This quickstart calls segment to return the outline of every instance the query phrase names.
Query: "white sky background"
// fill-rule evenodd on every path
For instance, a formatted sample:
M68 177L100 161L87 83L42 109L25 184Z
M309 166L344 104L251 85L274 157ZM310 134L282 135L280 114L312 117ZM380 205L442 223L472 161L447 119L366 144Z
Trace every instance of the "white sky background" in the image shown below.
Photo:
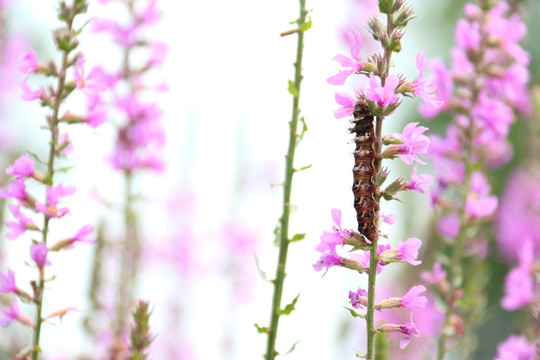
M145 177L137 184L148 192L144 196L160 199L170 198L190 187L195 193L197 202L193 227L200 238L198 259L220 259L208 235L218 233L224 220L238 219L258 234L260 246L257 254L264 270L272 277L277 257L272 232L280 213L282 195L280 187L271 188L270 184L282 181L292 100L287 91L287 80L293 78L296 36L279 37L279 33L293 27L287 23L298 18L298 2L294 0L266 2L247 0L209 1L184 1L160 0L165 16L155 35L170 45L170 53L163 72L171 91L158 99L165 110L163 121L168 137L166 156L169 166L166 175ZM329 61L337 53L350 53L339 40L337 31L347 14L347 1L308 1L307 8L312 8L313 28L305 34L304 73L300 106L310 128L297 152L297 167L313 163L313 168L295 176L293 203L299 206L291 221L291 233L306 232L306 241L291 245L283 303L287 303L301 291L296 310L290 317L282 317L277 348L285 352L296 340L302 340L288 359L354 359L353 347L359 349L358 342L337 343L338 325L349 317L345 310L348 290L356 289L365 279L341 269L332 269L323 279L310 266L319 256L313 249L322 231L332 228L330 210L335 207L344 210L343 227L355 227L351 190L352 144L347 143L347 121L333 119L335 89L326 83L326 78L337 71L338 65ZM230 300L224 299L228 290L214 271L210 276L203 275L189 288L187 323L182 336L194 343L197 359L225 359L222 348L225 332L234 334L234 352L229 359L255 359L265 352L266 336L257 334L252 324L268 325L272 287L260 280L253 290L253 303L238 309L230 329ZM69 180L78 186L78 193L70 203L73 215L66 228L54 228L60 234L69 234L81 224L94 222L101 208L89 200L88 192L94 185L106 196L113 197L123 189L119 176L111 173L104 159L110 151L112 128L105 126L96 130L77 128L71 135L76 149L71 160L77 167ZM74 306L84 310L90 248L81 243L73 252L55 255L50 272L60 275L46 294L48 308ZM16 0L11 10L12 26L43 46L37 56L41 61L53 52L50 30L55 24L54 1ZM173 294L184 294L174 273L154 266L144 271L139 295L154 303L153 326L160 336L168 315L161 301ZM43 327L45 354L66 354L89 348L81 333L74 333L83 313L66 316L63 325ZM413 80L417 73L413 62L417 52L426 49L431 39L418 36L426 9L420 6L421 1L411 1L419 16L409 27L403 43L404 51L394 58L400 70ZM42 116L37 107L18 111L15 123L31 136L22 140L28 149L45 148L45 134L38 129ZM112 64L119 59L108 43L84 36L80 38L89 64L101 62ZM145 206L143 210L145 235L149 238L167 235L167 225L162 213ZM8 265L20 273L27 270L29 279L35 275L21 263L27 256L28 242L20 241L7 243ZM235 196L233 191L238 181L246 177L258 179L257 192L246 190L242 196ZM388 122L387 132L401 131L404 123L393 116ZM406 226L399 221L392 229L394 242L406 239L399 231ZM427 199L415 195L412 200L424 204ZM398 271L413 270L405 265L396 265ZM389 212L398 213L399 204ZM256 173L238 173L239 169ZM421 237L421 232L407 235Z

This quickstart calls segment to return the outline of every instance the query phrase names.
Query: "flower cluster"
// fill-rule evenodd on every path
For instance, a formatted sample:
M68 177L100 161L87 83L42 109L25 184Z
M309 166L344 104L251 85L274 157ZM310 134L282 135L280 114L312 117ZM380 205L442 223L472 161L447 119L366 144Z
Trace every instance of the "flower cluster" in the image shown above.
M52 219L61 219L70 214L69 208L63 204L64 198L75 193L76 187L54 182L54 173L67 169L56 168L55 160L66 155L71 146L65 130L66 125L76 123L86 123L95 126L89 122L91 108L89 113L75 114L64 108L69 96L79 91L90 97L95 96L99 88L97 80L92 87L78 86L84 79L84 63L82 55L76 51L78 44L76 37L80 30L73 27L74 18L86 12L87 6L85 0L74 0L71 5L61 2L58 11L58 16L65 24L55 32L54 41L63 58L60 66L51 61L44 63L38 63L35 52L31 51L25 54L21 60L19 70L26 76L21 85L22 99L28 101L39 101L50 113L46 118L46 128L50 133L48 161L43 161L32 155L37 161L26 155L19 157L5 172L14 179L4 189L0 189L0 197L13 200L9 207L13 219L5 223L9 230L6 237L12 241L30 232L35 233L24 237L33 238L29 245L29 255L38 271L38 278L32 282L32 295L18 287L15 280L15 272L8 268L6 275L0 272L0 292L15 294L12 305L3 309L0 313L0 326L8 326L13 320L34 328L34 343L29 348L33 358L37 358L41 326L42 322L53 317L62 317L69 309L57 310L46 316L42 316L42 309L45 286L45 267L51 264L48 253L72 246L76 242L93 242L93 225L85 225L74 235L68 239L61 239L51 246L50 231ZM57 80L57 86L41 86L33 90L28 83L29 78L36 74L44 74ZM33 303L37 308L35 322L22 314L18 304L18 299ZM27 182L34 182L32 188L43 186L46 196L42 203L27 188ZM45 173L37 169L42 164L46 164ZM43 222L40 227L36 223L40 216Z
M161 151L165 144L165 134L160 122L163 112L156 103L145 100L144 93L150 91L164 91L167 87L163 84L155 85L149 83L147 74L160 67L164 62L168 49L165 43L145 38L145 33L161 19L163 15L155 0L139 0L133 2L133 7L126 4L129 20L125 23L116 19L96 18L92 19L91 30L96 33L106 33L111 37L122 52L125 58L121 68L112 71L101 69L101 76L107 79L106 83L108 92L102 92L96 103L107 104L106 96L111 95L116 118L123 119L118 130L115 148L110 160L113 167L118 170L125 171L133 171L139 169L163 170L165 165L161 155ZM132 55L134 51L145 54L146 58L142 64L136 66Z
M373 335L377 332L399 332L405 336L400 344L401 349L407 345L412 335L419 335L411 316L410 322L399 325L389 323L373 328L373 311L399 307L418 309L425 307L427 298L419 295L426 290L424 286L415 286L402 298L391 297L375 305L375 276L391 263L408 263L415 266L421 263L417 258L422 241L416 238L409 238L393 247L389 244L379 244L379 225L385 222L392 224L396 221L394 215L379 213L381 197L388 201L396 199L400 192L410 190L425 193L432 181L431 175L417 173L417 165L413 167L410 182L400 176L383 188L389 173L385 168L381 168L381 160L399 158L407 165L426 163L418 156L427 153L431 141L424 133L428 130L417 122L407 124L401 133L381 136L383 120L396 110L405 96L422 98L426 107L434 111L445 103L435 95L436 86L424 76L429 64L425 59L425 53L419 53L416 58L418 77L413 81L406 81L403 75L389 74L391 54L400 51L403 29L412 17L412 9L403 1L385 0L379 2L379 10L386 15L388 20L386 24L374 16L368 23L373 38L381 43L384 53L361 58L362 38L359 31L349 33L350 56L338 55L332 59L343 67L338 73L326 79L330 85L342 85L354 74L365 75L369 80L369 85L358 87L354 96L341 92L336 93L335 98L340 108L333 113L337 119L353 115L354 128L350 131L356 133L355 167L352 174L361 174L355 180L353 187L358 224L358 232L341 228L341 210L332 210L334 225L333 232L324 232L316 249L323 254L313 266L316 271L324 270L323 277L331 267L338 266L368 274L370 287L348 294L353 308L364 310L366 314L359 314L351 309L352 314L366 319L368 338L367 358L373 358ZM353 246L351 251L346 258L338 253L338 247ZM369 123L375 116L376 124ZM365 142L373 139L371 145Z
M454 116L443 137L431 136L430 156L432 157L437 180L432 195L432 203L439 208L437 229L452 248L453 266L447 265L444 271L438 262L431 275L426 275L425 280L437 287L446 315L439 343L439 359L446 352L446 337L463 334L458 328L463 322L463 317L476 306L483 306L480 288L465 285L476 280L475 276L461 279L463 273L478 274L475 267L487 253L486 241L481 224L493 219L499 204L498 198L492 195L487 170L502 165L510 160L512 151L507 138L514 119L514 112L529 114L532 108L527 88L529 55L517 44L525 35L526 29L518 14L513 12L505 0L481 5L469 3L464 6L464 18L458 21L455 29L456 45L451 52L452 65L448 69L441 60L433 60L433 76L431 81L439 90L438 94L445 104L437 109L421 103L419 110L425 118L431 119L444 111ZM531 243L520 237L519 241L513 241L510 258L515 258L520 254L520 265L512 271L507 282L507 291L502 306L514 310L529 299L532 284L530 260L515 244L532 251ZM475 301L469 310L457 309L460 303L456 300L462 296ZM477 260L466 263L467 268L462 268L464 259L469 256ZM447 273L453 281L447 283L442 275ZM516 227L514 223L506 231L515 231ZM473 329L476 324L470 323L468 329ZM467 330L471 335L475 330Z

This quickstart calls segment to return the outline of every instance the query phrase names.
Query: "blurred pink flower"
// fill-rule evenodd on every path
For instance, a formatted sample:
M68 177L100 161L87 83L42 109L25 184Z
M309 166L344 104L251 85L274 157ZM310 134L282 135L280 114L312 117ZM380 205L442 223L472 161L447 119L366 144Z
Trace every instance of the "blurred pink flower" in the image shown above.
M5 293L15 293L17 292L17 288L15 280L14 272L10 269L8 267L7 274L4 274L0 273L0 292Z
M34 162L28 156L24 155L15 160L14 164L10 166L6 169L6 173L12 176L17 177L27 178L28 177L32 177L34 173Z
M497 356L494 360L534 360L536 353L536 346L534 342L530 344L524 336L510 335L504 342L500 343L497 347Z
M49 260L47 258L48 253L48 249L46 245L42 242L38 242L40 243L32 243L31 247L30 248L30 253L31 257L39 268L43 268L45 265L49 265L51 264Z
M341 105L342 107L334 111L334 118L338 119L349 116L353 113L354 107L357 100L356 98L344 92L336 92L335 96L335 100L337 104Z
M62 208L57 207L59 199L62 197L73 195L77 189L73 186L69 186L65 187L61 184L51 187L47 187L47 205L44 205L36 201L36 210L50 217L59 218L64 216L69 213L69 208L66 207Z
M23 214L18 206L11 204L9 206L10 211L13 215L16 221L7 221L5 226L11 230L5 235L10 240L15 239L21 235L26 231L30 229L35 230L39 230L32 219Z
M435 94L436 89L437 91L437 86L433 84L427 86L427 80L424 76L424 71L429 67L429 62L424 60L426 55L425 52L419 52L416 58L416 65L419 72L419 76L414 82L414 94L420 97L424 100L427 109L439 109L444 105L444 101L438 100Z
M21 312L19 307L17 298L14 298L13 304L9 307L5 307L0 313L0 326L5 327L9 326L13 321L17 321L21 323L30 327L34 327L34 325L30 318L23 314Z
M332 85L343 85L348 77L354 73L360 72L362 69L362 61L359 55L362 47L362 39L359 31L348 32L350 51L351 58L343 55L337 55L331 59L337 62L344 68L349 68L349 70L342 70L337 74L332 76L327 79L327 82Z

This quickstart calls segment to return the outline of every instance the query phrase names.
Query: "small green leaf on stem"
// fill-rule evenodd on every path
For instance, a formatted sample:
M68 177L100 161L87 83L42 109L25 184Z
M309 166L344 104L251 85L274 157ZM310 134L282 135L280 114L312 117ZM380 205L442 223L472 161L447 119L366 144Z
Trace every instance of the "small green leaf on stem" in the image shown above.
M365 319L366 316L358 313L353 309L347 307L343 307L350 312L353 317L357 317Z
M290 240L291 244L293 242L297 242L302 240L305 239L305 233L297 233L299 234L295 234Z
M280 225L277 225L274 230L273 233L275 235L274 244L277 247L279 247L281 239L281 230Z
M288 92L295 97L299 96L298 95L298 92L294 85L294 84L292 80L288 80Z
M53 184L52 178L52 174L48 174L44 177L43 182L45 185L52 186Z
M44 165L47 165L47 163L41 160L38 155L28 150L26 150L27 153L38 162Z
M303 23L304 24L300 24L299 29L301 31L305 31L309 30L312 26L312 21L311 16L308 21Z
M295 311L295 305L298 300L300 294L298 294L292 301L292 302L286 305L284 309L280 310L278 310L278 315L289 315L294 309Z
M259 333L263 334L268 333L268 328L266 327L262 327L257 324L254 324L254 325L256 328L258 333Z
M299 340L295 342L287 352L282 355L287 355L291 353L295 350L296 346L300 341L301 340Z
M267 276L265 272L261 269L259 261L257 256L255 254L255 258L257 269L262 279L267 282L270 283L270 281Z
M308 169L312 167L312 164L308 165L302 167L298 169L293 170L296 172L298 172L303 171Z
M358 351L355 351L356 358L366 359L366 355L363 354Z

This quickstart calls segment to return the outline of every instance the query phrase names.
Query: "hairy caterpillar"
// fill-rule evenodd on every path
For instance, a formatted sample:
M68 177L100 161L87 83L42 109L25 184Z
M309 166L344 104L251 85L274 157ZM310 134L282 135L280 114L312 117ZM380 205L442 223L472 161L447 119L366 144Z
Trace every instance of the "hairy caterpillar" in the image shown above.
M379 206L375 198L376 187L375 184L375 178L376 172L374 163L376 155L375 150L375 139L373 122L374 118L365 99L360 97L354 107L351 132L355 134L355 149L354 153L355 164L353 170L353 184L352 188L354 196L354 205L357 215L358 231L363 235L372 243L378 236L377 222Z

